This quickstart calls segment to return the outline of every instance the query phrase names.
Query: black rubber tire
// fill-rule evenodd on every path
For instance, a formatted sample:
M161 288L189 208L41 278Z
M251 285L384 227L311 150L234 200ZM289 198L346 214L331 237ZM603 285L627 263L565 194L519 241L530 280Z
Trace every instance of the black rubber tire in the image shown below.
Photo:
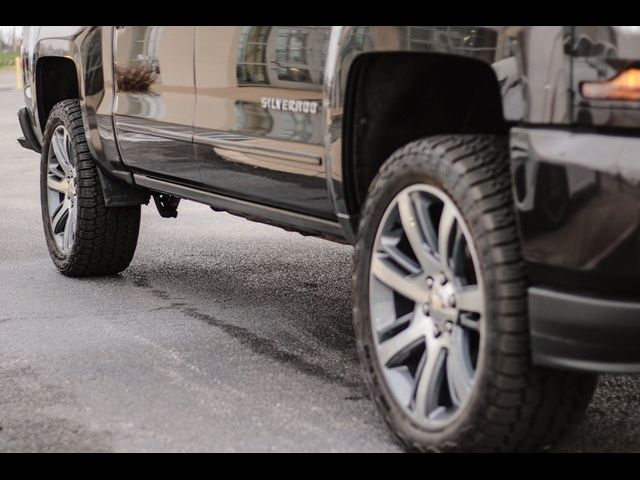
M354 254L353 287L353 312L357 344L368 388L381 414L397 438L411 451L547 451L584 413L596 387L597 375L555 370L533 366L531 362L525 273L514 210L506 139L497 136L477 135L447 135L426 138L406 145L389 158L371 184L363 211ZM486 332L484 336L484 358L480 359L471 395L461 414L453 423L439 430L427 430L414 422L396 402L386 384L376 356L369 311L369 269L375 235L387 206L402 189L417 183L426 183L442 189L454 200L468 225L478 255L487 298Z
M79 100L63 100L55 105L49 116L44 134L41 162L41 173L40 184L42 215L46 241L53 262L59 271L65 275L75 277L112 275L123 271L128 267L134 255L138 239L140 220L140 206L114 207L106 207L95 160L89 150L85 136L81 110ZM70 134L72 146L72 162L76 168L78 179L76 186L78 215L74 244L66 255L59 249L55 241L48 216L47 179L49 150L53 133L59 125L63 125Z

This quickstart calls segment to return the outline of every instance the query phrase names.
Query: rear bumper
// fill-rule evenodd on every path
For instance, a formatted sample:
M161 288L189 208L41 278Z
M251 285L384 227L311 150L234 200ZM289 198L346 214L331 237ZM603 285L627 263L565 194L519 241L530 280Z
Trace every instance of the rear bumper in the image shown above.
M25 106L18 111L18 117L21 129L22 129L23 137L17 139L22 147L32 150L38 153L41 153L41 146L33 130L28 111Z
M532 338L532 350L534 363L545 366L600 372L640 372L640 302L630 302L576 295L553 290L533 287L529 291L529 313Z

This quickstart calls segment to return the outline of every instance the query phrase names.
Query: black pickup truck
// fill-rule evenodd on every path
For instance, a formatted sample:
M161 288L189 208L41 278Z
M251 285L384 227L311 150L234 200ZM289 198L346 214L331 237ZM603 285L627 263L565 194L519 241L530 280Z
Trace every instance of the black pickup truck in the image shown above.
M41 202L45 237L53 262L62 274L72 276L114 275L127 268L136 250L141 208L152 200L163 217L174 217L181 200L192 200L257 221L354 245L353 288L354 330L367 384L383 418L407 449L423 451L527 451L548 449L582 415L594 391L598 372L640 372L640 28L620 26L174 26L79 26L75 27L25 27L22 55L25 106L17 113L23 133L20 144L41 154Z

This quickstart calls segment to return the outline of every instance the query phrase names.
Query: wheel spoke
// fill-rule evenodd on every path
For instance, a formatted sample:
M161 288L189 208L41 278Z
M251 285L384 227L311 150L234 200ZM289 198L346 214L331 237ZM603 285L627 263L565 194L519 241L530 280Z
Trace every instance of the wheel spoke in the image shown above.
M420 421L438 408L438 399L443 377L444 368L445 352L440 343L435 340L428 341L428 343L416 376L416 380L414 389L415 393L415 400L413 408L414 413Z
M465 313L461 313L460 316L460 325L465 328L473 331L480 332L480 326L479 319L471 317Z
M419 276L415 276L407 275L389 261L378 254L374 254L372 259L371 272L378 280L403 296L420 304L427 302L429 297L423 278Z
M472 387L472 374L465 362L464 353L466 351L464 343L463 331L458 327L453 334L451 349L447 353L446 365L448 386L452 402L456 406L460 406L468 396Z
M63 135L59 131L55 131L52 137L51 144L54 151L54 154L59 163L64 158L65 154L63 147Z
M53 216L52 221L52 229L54 234L59 234L63 229L63 222L67 217L69 212L70 204L66 198L63 202L62 202Z
M57 164L51 164L50 162L49 167L49 174L54 176L57 178L66 178L66 175L59 168Z
M439 224L438 241L438 247L440 263L445 272L451 274L449 263L450 252L449 250L450 238L456 222L455 213L452 207L447 203L444 204Z
M454 275L459 276L464 274L465 265L466 261L465 254L465 238L461 228L459 228L459 225L456 225L455 232L455 237L453 241L453 246L451 254L452 270Z
M47 179L47 187L52 190L57 192L64 193L68 192L69 185L69 181L65 178L57 179L49 177Z
M389 339L380 343L378 347L378 357L383 366L388 366L396 358L407 352L410 348L415 346L423 340L425 336L425 331L422 323L415 317L408 327Z
M390 258L400 266L400 267L413 274L420 273L421 270L419 265L414 260L410 258L398 248L398 243L400 242L400 238L402 234L402 230L399 229L395 232L391 232L381 237L381 247L384 252L388 254Z
M66 251L70 249L74 239L75 235L75 206L71 206L68 212L67 221L65 225L63 237L63 247Z
M429 247L425 233L422 229L422 225L417 219L415 205L410 193L406 192L402 192L398 198L398 206L400 217L404 231L415 255L424 272L428 274L436 274L439 270L439 266L436 260L428 253Z
M484 304L483 294L478 285L474 286L470 286L464 287L456 292L457 308L460 310L469 312L482 313L484 310L483 302Z
M65 158L66 158L67 162L68 162L70 166L71 164L70 160L72 155L71 146L71 138L67 130L65 128L64 132L63 139L65 150L67 154Z
M416 202L415 206L418 219L425 238L431 251L433 257L438 250L437 233L433 223L433 221L429 213L429 208L433 203L433 201L428 199L423 196L418 196Z
M73 170L70 161L70 150L68 147L67 136L66 131L61 132L56 131L53 136L51 142L56 159L64 172L68 176L72 176Z
M414 312L411 312L402 316L383 326L378 330L378 334L381 339L385 339L389 338L390 334L397 329L402 326L407 324L411 321L414 316Z

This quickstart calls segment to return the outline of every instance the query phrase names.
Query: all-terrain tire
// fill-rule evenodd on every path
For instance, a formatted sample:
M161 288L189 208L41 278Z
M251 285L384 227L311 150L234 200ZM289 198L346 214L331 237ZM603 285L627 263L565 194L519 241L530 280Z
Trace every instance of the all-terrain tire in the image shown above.
M527 305L527 283L513 204L507 142L503 137L483 135L444 135L426 138L409 144L395 152L385 163L371 184L363 211L354 254L353 287L353 315L358 349L369 390L382 416L398 439L410 450L442 452L447 451L537 451L550 449L566 430L577 422L586 409L596 387L597 375L549 369L532 365ZM485 291L487 310L483 358L479 359L471 396L455 422L441 429L427 429L413 420L395 399L377 360L370 314L369 293L370 266L375 237L385 210L396 195L405 188L419 183L430 185L442 190L454 201L468 226L478 255Z
M138 239L140 220L140 206L110 207L106 206L95 160L89 150L85 135L80 104L78 100L63 100L55 105L49 116L44 134L41 163L41 199L42 215L46 240L51 257L58 270L65 275L75 277L112 275L123 271L128 267L134 255ZM70 138L69 159L74 169L74 198L77 214L72 245L65 252L55 240L49 208L49 194L47 183L51 172L49 152L52 148L52 138L54 133L60 126L64 127Z

